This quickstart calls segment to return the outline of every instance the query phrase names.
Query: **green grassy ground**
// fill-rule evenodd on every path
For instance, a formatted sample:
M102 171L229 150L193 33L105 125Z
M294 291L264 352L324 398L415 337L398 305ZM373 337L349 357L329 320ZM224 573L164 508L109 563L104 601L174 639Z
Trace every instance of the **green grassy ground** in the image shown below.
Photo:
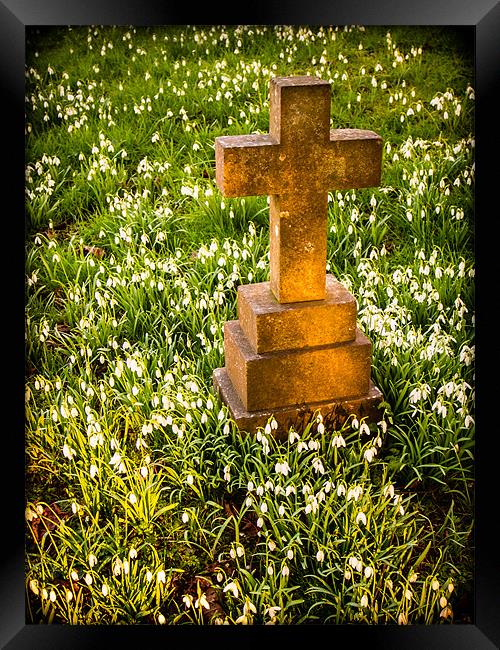
M474 185L474 90L471 53L453 30L444 28L206 27L155 28L80 27L29 32L26 74L26 545L26 584L31 622L94 623L445 623L470 621L473 565L474 329L473 189ZM266 196L223 200L214 182L214 137L268 131L268 90L270 76L312 73L332 83L332 127L372 128L385 139L381 188L330 193L327 268L358 298L358 324L373 342L373 379L386 397L385 411L368 438L364 422L332 432L319 423L276 444L271 423L256 437L241 437L211 389L212 370L223 365L222 323L235 317L237 285L268 280L268 214Z

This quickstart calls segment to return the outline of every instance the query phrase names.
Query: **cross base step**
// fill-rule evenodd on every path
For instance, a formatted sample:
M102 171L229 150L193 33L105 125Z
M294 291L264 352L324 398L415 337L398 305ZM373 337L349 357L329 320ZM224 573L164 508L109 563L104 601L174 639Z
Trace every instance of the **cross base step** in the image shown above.
M288 406L251 412L246 411L228 375L226 368L219 368L213 371L213 384L216 392L229 409L232 418L240 430L255 434L258 428L264 428L270 417L274 416L278 426L274 434L277 439L284 439L288 435L288 431L291 425L299 432L303 430L319 410L323 418L323 422L327 428L340 428L351 415L355 415L359 420L364 419L368 422L376 422L382 418L379 408L383 398L381 391L371 382L369 392L365 395L346 399Z

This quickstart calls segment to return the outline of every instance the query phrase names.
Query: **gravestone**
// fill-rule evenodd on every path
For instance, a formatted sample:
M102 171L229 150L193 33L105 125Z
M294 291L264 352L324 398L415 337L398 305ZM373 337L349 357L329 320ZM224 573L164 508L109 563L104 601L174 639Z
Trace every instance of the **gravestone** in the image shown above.
M270 281L238 287L238 319L224 324L225 367L213 371L214 386L240 429L251 432L265 425L272 415L277 420L277 437L286 433L291 425L300 431L319 410L326 425L339 426L352 414L370 421L377 418L382 394L371 381L371 342L356 326L357 308L355 298L330 274L326 273L328 191L370 187L380 184L382 140L375 132L355 129L330 129L330 83L314 77L298 76L270 79L270 134L217 137L215 141L216 183L225 197L270 195Z

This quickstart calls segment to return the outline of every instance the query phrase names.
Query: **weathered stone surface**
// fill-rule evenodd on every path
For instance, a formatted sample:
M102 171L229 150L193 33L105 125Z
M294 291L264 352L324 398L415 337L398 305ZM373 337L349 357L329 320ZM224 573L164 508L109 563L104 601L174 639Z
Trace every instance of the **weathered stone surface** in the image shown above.
M327 192L304 193L298 194L288 194L272 195L270 202L270 281L271 289L280 303L287 303L324 299L326 294L325 276L327 248Z
M257 429L265 427L269 419L273 416L278 424L278 428L272 433L279 439L285 439L291 426L297 431L303 431L307 424L320 412L325 426L329 429L339 429L351 415L356 416L360 422L363 418L370 422L376 422L381 418L380 405L383 400L383 396L377 387L371 382L367 394L343 400L334 400L323 402L289 406L250 412L245 409L224 367L214 370L213 377L214 389L228 407L232 418L240 430L250 433L255 433Z
M302 76L271 79L270 86L270 131L269 135L223 136L215 139L216 169L216 183L224 196L271 195L270 208L270 275L271 289L279 301L284 303L322 299L325 295L324 275L326 270L327 194L329 190L369 187L380 183L382 144L381 137L371 131L352 129L330 130L330 84L315 77Z
M357 306L354 296L329 273L326 277L326 296L324 300L282 304L278 302L271 291L269 282L246 285L241 285L238 289L238 319L241 327L254 351L260 353L288 350L303 349L352 341L356 335L356 324Z
M270 80L270 134L219 137L215 143L217 185L224 196L270 195L270 281L238 288L238 321L227 322L224 329L225 367L214 371L214 387L228 406L238 427L251 432L265 425L272 414L278 422L278 434L285 435L291 425L300 431L319 410L327 426L338 427L352 414L370 421L377 419L382 394L370 381L371 342L356 326L356 303L352 295L330 276L326 276L326 261L328 190L376 186L380 182L382 139L374 132L354 129L330 129L330 84L315 77L283 77Z
M255 353L237 321L228 321L224 327L225 363L229 376L245 408L250 411L359 396L368 393L370 382L371 358L371 342L358 328L355 340L349 343L298 350L259 354Z

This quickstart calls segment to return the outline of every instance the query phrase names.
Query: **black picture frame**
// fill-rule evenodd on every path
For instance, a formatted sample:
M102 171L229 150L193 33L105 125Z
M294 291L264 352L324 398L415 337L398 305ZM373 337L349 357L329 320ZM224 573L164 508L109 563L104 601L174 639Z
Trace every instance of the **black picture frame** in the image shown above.
M500 82L500 4L495 0L421 0L417 3L406 0L374 0L365 3L358 0L324 0L320 3L253 1L246 16L243 7L223 5L220 9L208 3L195 9L184 4L157 0L81 0L0 0L0 83L4 120L4 191L3 212L10 243L2 256L8 296L4 304L8 347L15 351L14 362L6 364L5 382L8 392L5 402L3 442L6 446L4 470L13 470L4 481L0 599L0 644L8 650L58 648L108 647L110 643L139 642L146 648L163 641L189 643L198 637L202 643L245 641L258 634L270 644L283 643L284 632L300 644L319 632L327 644L369 644L370 648L484 650L500 647L500 573L495 526L498 515L496 496L499 430L495 423L497 396L495 372L495 328L496 302L493 265L496 240L491 234L499 209L495 194L498 184L499 135L495 124L499 113L497 101ZM476 133L475 240L477 305L476 316L476 493L474 623L469 625L410 626L295 626L293 630L276 627L199 629L194 627L26 625L25 616L24 543L24 505L19 497L24 487L24 438L21 432L24 403L24 372L17 356L23 348L22 308L24 292L24 269L23 264L24 232L19 215L24 213L24 85L25 31L28 26L61 25L129 25L216 24L447 25L470 27L475 33L476 102Z

